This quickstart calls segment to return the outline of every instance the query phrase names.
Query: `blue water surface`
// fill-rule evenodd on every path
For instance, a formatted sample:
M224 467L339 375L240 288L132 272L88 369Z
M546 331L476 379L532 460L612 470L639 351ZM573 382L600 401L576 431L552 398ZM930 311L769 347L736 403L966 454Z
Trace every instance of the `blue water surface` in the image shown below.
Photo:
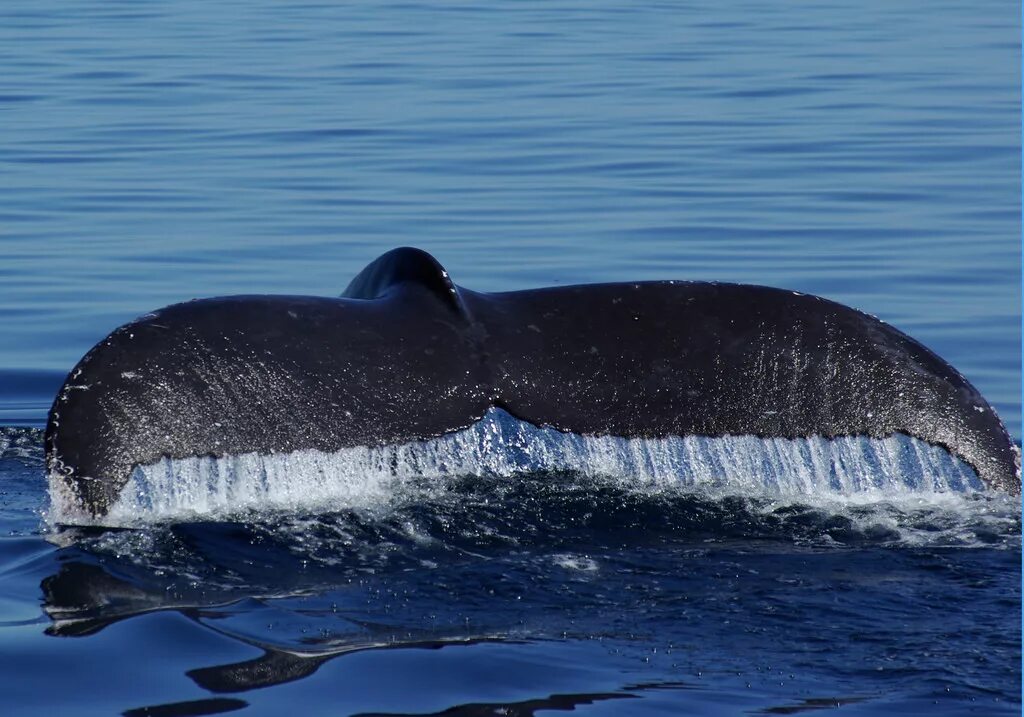
M868 503L633 491L567 474L525 475L496 484L466 479L366 508L256 515L120 531L55 529L41 518L47 502L40 431L53 395L76 360L113 328L158 306L195 297L240 293L338 294L363 265L394 245L415 245L435 254L458 284L487 292L568 283L664 278L724 280L781 286L829 297L878 316L922 341L958 368L993 404L1018 442L1021 435L1020 17L1014 3L902 0L812 3L567 2L391 3L14 0L0 6L0 697L4 715L397 714L792 714L837 708L846 714L1012 715L1020 713L1020 505L1002 495Z

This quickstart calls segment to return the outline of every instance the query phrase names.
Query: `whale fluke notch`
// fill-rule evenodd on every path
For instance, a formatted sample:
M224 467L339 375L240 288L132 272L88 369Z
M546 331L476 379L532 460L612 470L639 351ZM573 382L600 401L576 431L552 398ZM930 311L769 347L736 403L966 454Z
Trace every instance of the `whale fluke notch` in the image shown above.
M356 276L341 298L294 296L241 296L206 299L165 307L116 330L87 353L67 378L50 411L44 442L53 489L68 492L94 517L103 516L116 501L134 468L168 458L282 453L404 443L434 438L468 427L495 405L532 424L583 434L632 437L749 435L774 438L907 435L941 447L968 463L988 487L1020 494L1020 455L994 410L966 379L933 352L896 329L854 309L821 298L768 287L675 281L570 286L491 294L459 289L433 256L404 247L384 254Z

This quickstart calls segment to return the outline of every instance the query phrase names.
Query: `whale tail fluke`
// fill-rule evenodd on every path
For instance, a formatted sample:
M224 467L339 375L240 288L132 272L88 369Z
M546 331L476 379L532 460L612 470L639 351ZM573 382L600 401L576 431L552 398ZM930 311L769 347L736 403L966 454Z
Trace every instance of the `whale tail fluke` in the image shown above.
M670 436L750 436L776 438L907 435L944 448L969 464L988 487L1020 494L1020 456L994 410L959 372L923 345L877 319L829 300L768 287L673 281L572 286L490 294L459 288L432 255L405 247L384 254L356 276L341 298L286 296L219 297L170 306L117 329L84 356L60 390L49 415L45 440L51 480L75 494L92 515L103 516L125 485L133 468L171 458L283 453L403 443L442 436L471 425L495 406L533 424L583 434L646 438Z

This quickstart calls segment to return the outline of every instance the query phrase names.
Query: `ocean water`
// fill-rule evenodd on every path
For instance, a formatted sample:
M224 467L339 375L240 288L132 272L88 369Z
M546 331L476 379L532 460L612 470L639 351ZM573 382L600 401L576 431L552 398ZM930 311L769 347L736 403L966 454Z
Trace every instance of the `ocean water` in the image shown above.
M273 480L255 489L243 457L234 464L157 466L139 472L120 524L107 528L65 525L43 471L41 431L52 397L77 358L116 326L159 306L196 297L241 293L338 294L363 265L391 247L413 244L434 253L458 284L483 292L596 281L699 278L773 285L832 298L878 316L935 349L982 391L1021 441L1020 6L994 2L661 3L482 3L472 4L14 0L0 7L0 697L3 715L408 714L414 715L671 714L1020 714L1021 705L1021 512L1019 500L985 490L927 447L860 443L792 448L792 455L817 450L850 470L829 478L771 470L756 457L785 446L559 441L497 415L443 445L376 456L307 457L305 464L272 466ZM678 467L681 455L744 458L716 481ZM887 471L864 470L851 456L869 456Z

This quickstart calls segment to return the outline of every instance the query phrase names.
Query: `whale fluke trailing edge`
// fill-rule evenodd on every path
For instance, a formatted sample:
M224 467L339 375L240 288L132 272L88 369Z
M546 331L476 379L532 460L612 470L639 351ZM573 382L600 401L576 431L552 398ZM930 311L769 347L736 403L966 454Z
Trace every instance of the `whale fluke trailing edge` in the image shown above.
M775 288L719 283L669 281L568 286L502 293L481 293L458 287L432 255L402 247L384 254L358 274L340 298L250 295L196 300L163 308L118 328L89 351L69 374L50 411L45 437L47 467L94 517L106 514L136 467L162 459L382 445L437 437L470 426L494 406L530 423L581 434L635 437L750 435L781 438L907 435L942 447L971 466L987 487L1020 493L1020 455L994 410L961 374L922 344L875 318L829 300Z

